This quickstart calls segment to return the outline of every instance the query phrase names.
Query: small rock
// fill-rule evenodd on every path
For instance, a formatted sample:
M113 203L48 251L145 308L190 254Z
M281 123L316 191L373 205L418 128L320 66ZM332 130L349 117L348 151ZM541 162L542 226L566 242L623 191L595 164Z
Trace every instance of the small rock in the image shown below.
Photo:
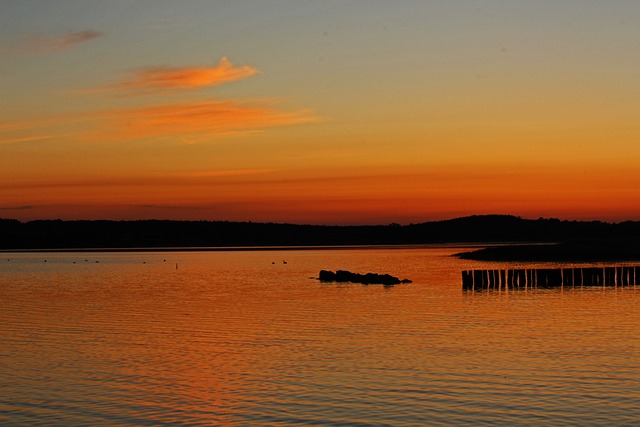
M327 270L321 270L318 279L323 282L340 282L338 283L348 282L366 284L381 284L387 286L410 283L412 281L407 279L400 280L399 278L386 274L369 273L365 274L354 273L343 270L337 270L335 273Z

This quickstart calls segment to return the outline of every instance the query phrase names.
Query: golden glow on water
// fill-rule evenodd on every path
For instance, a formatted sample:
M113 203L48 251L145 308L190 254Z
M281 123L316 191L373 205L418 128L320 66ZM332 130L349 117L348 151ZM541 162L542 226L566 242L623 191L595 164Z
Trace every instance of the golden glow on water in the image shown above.
M449 258L458 248L186 253L5 254L0 265L1 328L0 333L0 424L16 426L211 425L232 426L345 425L419 426L426 425L628 425L640 417L636 399L640 392L640 313L637 309L640 293L637 288L545 290L473 293L462 293L460 270L490 265ZM312 279L322 269L382 272L409 278L415 283L388 288L353 284L322 284Z

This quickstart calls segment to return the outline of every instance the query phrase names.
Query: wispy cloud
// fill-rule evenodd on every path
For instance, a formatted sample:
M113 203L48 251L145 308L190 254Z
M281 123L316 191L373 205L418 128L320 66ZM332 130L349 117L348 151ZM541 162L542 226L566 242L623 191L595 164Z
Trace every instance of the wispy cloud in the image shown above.
M35 119L24 119L4 121L0 123L0 145L19 144L32 142L53 140L57 138L69 136L67 132L63 130L66 125L78 122L78 117L74 116L52 116L48 117L39 117Z
M137 95L157 91L162 91L180 89L191 89L218 85L243 79L250 77L259 72L256 68L249 66L236 66L226 57L222 57L216 66L208 67L149 67L135 71L131 78L93 91L98 92L113 91Z
M308 110L282 111L270 101L241 102L231 100L217 101L205 100L186 103L152 104L135 108L120 108L96 114L95 119L101 122L102 126L93 137L124 140L154 137L177 137L184 143L192 143L207 140L214 136L252 132L271 127L292 125L317 121L317 117ZM89 92L113 92L124 96L164 93L210 87L248 78L258 73L257 69L248 65L236 66L224 55L214 67L149 67L137 71L128 79L96 89Z
M133 173L127 175L104 177L93 177L85 176L81 179L65 177L47 178L43 180L36 178L12 182L0 181L0 190L30 191L36 189L55 189L54 192L81 188L126 188L143 187L148 189L153 188L185 187L209 186L222 183L226 185L232 182L240 183L247 182L246 177L250 180L256 176L267 177L282 171L282 169L255 168L257 169L228 169L201 171L190 171L170 173L151 173L147 174ZM3 209L26 209L31 207L6 207ZM267 182L279 182L274 177Z
M6 207L4 207L0 206L0 211L5 211L24 210L29 210L34 208L34 206L28 205L23 205L25 206Z
M318 120L309 110L281 111L267 103L244 103L232 101L201 101L203 102L156 105L134 109L118 109L97 114L95 118L104 122L106 126L95 137L104 137L118 139L136 139L154 137L180 137L184 141L192 141L192 137L199 138L240 133L272 127L293 125L313 122Z
M257 169L239 169L217 170L201 171L180 173L175 175L176 177L185 178L208 178L229 177L268 174L281 171L283 169L263 168Z
M194 206L172 205L148 204L145 204L137 206L144 209L152 209L167 210L171 211L172 210L186 211L201 210L205 210L209 208L202 206Z
M32 135L28 136L11 138L7 138L1 135L0 136L0 144L16 144L28 142L40 141L51 140L62 135Z
M79 45L104 35L104 33L94 30L83 30L85 31L74 32L62 35L52 37L37 33L25 34L13 44L6 44L3 48L3 53L10 55L25 55L38 54L71 49Z
M108 110L98 111L85 111L79 114L42 117L33 120L25 119L0 123L0 144L10 144L49 140L62 137L67 141L131 141L148 138L161 139L173 139L188 144L208 141L217 136L253 133L269 128L316 122L319 118L309 109L284 110L273 100L258 99L241 101L205 98L198 101L158 103L157 98L136 107L116 106ZM222 57L217 66L207 68L191 67L169 67L148 69L138 72L133 78L99 90L114 91L130 94L166 92L172 89L186 89L207 87L247 78L257 73L256 69L250 66L235 67L226 57ZM69 45L95 37L100 33L88 32L51 45Z
M269 128L316 122L319 120L312 111L304 109L288 110L280 109L278 105L268 101L240 102L230 100L222 101L205 100L197 102L156 104L134 108L115 108L111 110L87 112L81 114L50 117L41 117L36 120L19 120L11 122L0 123L0 144L15 144L39 141L50 141L62 138L68 141L130 141L146 138L172 138L183 143L195 143L208 141L215 137L256 132Z

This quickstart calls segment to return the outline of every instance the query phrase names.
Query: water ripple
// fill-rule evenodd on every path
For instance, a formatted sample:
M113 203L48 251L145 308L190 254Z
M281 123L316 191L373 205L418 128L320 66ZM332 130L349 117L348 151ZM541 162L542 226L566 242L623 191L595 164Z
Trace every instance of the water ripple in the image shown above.
M390 426L632 425L640 416L636 398L640 395L640 319L638 290L582 290L470 295L460 292L460 270L471 268L468 262L445 256L455 250L438 249L271 252L126 254L104 254L100 263L73 264L87 254L59 254L46 265L29 253L11 255L17 261L0 266L0 324L0 426ZM376 272L382 265L389 274L412 278L413 284L391 288L350 284L323 284L311 279L321 268ZM288 259L288 265L272 264L272 259Z

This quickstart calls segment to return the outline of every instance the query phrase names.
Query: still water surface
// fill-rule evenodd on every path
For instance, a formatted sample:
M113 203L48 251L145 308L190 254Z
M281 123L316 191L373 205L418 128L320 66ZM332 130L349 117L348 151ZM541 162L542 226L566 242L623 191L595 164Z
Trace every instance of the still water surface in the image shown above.
M640 288L566 289L471 293L461 291L461 269L505 267L450 257L461 248L439 248L216 252L5 254L0 258L0 426L538 426L631 426L640 424ZM313 279L321 269L385 273L414 280L412 284L389 287L353 284L322 284Z

